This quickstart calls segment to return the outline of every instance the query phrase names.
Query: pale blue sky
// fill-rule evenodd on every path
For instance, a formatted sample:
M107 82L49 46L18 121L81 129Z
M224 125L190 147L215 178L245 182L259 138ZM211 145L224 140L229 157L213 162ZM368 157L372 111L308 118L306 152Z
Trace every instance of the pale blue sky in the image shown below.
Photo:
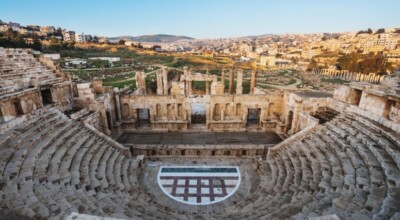
M59 26L79 32L108 36L156 34L167 34L184 35L197 38L210 38L268 34L326 32L354 31L367 28L400 27L400 0L278 0L274 1L270 0L96 0L70 0L66 1L46 0L0 0L0 20L18 22L23 25L34 24Z

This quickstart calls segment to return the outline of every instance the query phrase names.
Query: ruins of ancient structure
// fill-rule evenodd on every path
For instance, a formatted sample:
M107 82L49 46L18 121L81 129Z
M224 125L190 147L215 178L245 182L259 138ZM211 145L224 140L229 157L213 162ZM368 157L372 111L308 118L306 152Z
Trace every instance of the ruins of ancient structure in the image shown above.
M25 49L0 49L0 213L15 219L73 219L78 215L130 219L311 219L322 217L334 219L400 219L400 98L399 75L387 77L380 85L360 82L341 87L333 93L309 91L275 91L265 95L255 87L256 71L252 71L250 94L243 94L243 73L241 69L223 70L220 78L215 75L195 73L187 67L178 75L165 68L156 73L157 90L153 92L146 85L146 73L136 74L137 90L133 91L128 88L120 90L104 86L101 81L75 83L50 61ZM202 95L193 90L193 81L203 81L207 85ZM223 81L229 77L229 88L225 88Z
M349 72L348 70L325 69L320 69L316 68L318 69L314 69L314 72L318 74L324 75L333 78L339 78L344 80L353 81L357 81L373 83L378 83L384 80L385 76L383 75L379 75L375 73L372 73L366 74Z

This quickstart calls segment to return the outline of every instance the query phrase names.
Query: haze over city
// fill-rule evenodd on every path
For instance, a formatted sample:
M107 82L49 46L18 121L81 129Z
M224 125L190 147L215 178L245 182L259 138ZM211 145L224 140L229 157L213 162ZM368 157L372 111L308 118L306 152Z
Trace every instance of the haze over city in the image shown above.
M60 1L55 4L52 0L36 1L12 1L0 0L0 15L4 21L14 21L26 25L34 24L58 26L74 30L78 33L94 34L110 37L128 35L165 34L182 35L197 38L208 38L231 37L268 34L297 33L332 32L343 32L371 28L376 29L384 27L393 27L399 24L400 18L398 11L400 7L400 1L394 0L381 1L367 0L358 0L348 1L344 0L332 1L307 0L303 1L289 0L282 1L262 0L220 0L214 1L192 0L175 0L171 1L159 0L148 1L144 0L129 0L113 1L107 0L91 1Z

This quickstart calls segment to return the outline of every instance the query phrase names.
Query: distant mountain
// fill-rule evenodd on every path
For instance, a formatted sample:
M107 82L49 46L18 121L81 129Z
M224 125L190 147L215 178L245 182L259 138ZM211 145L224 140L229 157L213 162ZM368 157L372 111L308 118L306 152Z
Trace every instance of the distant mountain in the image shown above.
M112 37L108 39L111 41L118 41L121 39L127 40L130 41L145 42L164 43L169 43L181 40L188 40L195 39L190 37L184 36L169 35L163 34L157 34L155 35L149 35L135 36L137 37L131 36L126 36Z

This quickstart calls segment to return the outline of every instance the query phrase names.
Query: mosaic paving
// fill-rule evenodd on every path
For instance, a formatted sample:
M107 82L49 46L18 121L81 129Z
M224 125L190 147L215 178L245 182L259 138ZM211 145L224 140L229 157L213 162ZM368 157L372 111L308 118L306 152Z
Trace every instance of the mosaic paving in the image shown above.
M193 205L207 205L223 201L236 192L240 184L241 178L239 168L235 166L223 166L219 167L201 166L161 166L157 177L159 185L163 192L173 199L180 202Z

